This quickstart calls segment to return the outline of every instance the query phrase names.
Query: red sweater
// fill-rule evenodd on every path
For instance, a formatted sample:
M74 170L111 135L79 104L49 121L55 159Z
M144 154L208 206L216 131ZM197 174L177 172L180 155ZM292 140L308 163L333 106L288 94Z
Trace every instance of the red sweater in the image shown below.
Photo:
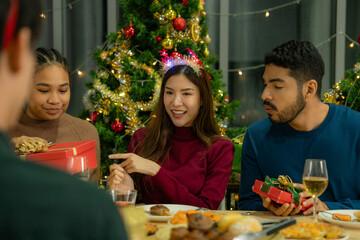
M208 149L195 135L191 127L183 127L179 128L175 128L174 137L172 140L172 148L168 157L164 162L159 171L155 176L145 176L140 189L148 189L142 191L142 201L147 204L183 204L190 205L212 209L218 209L221 202L224 197L231 171L234 152L234 147L231 141L225 139L217 141ZM144 137L146 133L146 128L142 128L135 132L129 145L128 152L133 152L134 148Z

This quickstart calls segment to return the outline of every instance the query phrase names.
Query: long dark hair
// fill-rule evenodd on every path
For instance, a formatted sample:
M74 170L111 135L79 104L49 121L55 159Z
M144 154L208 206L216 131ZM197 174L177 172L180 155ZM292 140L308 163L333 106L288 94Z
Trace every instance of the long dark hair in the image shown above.
M143 157L154 161L163 160L168 154L171 148L171 143L170 138L172 137L174 126L171 119L167 113L163 101L165 89L165 86L169 78L175 75L183 75L199 88L200 96L203 105L200 107L199 112L193 123L192 127L196 135L207 147L211 146L213 142L221 138L218 124L216 123L213 105L212 93L208 74L204 68L200 69L201 73L197 74L192 68L186 65L177 65L167 71L163 78L160 93L159 100L153 113L155 116L150 123L146 136L135 149L138 154Z

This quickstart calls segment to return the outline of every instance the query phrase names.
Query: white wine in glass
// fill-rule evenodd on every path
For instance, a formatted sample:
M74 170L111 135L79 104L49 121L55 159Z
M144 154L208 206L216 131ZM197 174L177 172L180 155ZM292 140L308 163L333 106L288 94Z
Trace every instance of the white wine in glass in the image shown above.
M313 211L314 221L316 221L316 198L320 196L326 189L328 184L328 174L326 165L326 161L321 159L306 159L303 175L303 183L308 193L309 192L312 196L314 201L313 204Z

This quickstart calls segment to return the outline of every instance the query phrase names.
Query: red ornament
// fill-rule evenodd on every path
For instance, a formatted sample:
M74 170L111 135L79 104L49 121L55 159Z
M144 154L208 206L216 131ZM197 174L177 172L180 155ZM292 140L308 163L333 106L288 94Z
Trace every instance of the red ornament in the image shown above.
M225 102L229 102L229 97L228 94L225 98Z
M177 51L175 51L171 53L170 56L172 58L182 58L182 54L179 52Z
M90 116L91 121L93 124L96 120L96 118L99 114L99 112L98 111L95 111L91 113Z
M190 2L187 0L182 0L182 3L181 3L184 7L185 9L186 5L187 4Z
M359 32L358 39L357 40L360 45L360 34Z
M178 18L177 18L173 21L173 25L174 27L177 31L183 31L185 29L187 24L185 19L180 17Z
M126 28L124 32L127 38L131 38L133 37L135 33L135 29L133 27L131 23L130 24L127 28Z
M121 130L122 132L123 126L123 125L119 120L117 117L115 120L111 125L111 129L116 133L120 132Z
M163 39L159 36L157 36L156 39L157 42L159 42Z

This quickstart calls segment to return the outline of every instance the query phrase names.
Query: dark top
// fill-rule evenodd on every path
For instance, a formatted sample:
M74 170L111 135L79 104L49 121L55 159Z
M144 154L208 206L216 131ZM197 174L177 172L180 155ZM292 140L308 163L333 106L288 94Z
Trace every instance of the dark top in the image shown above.
M328 186L324 193L319 197L330 209L341 209L345 208L360 209L360 176L359 172L360 168L360 113L339 105L329 104L329 111L325 119L320 126L311 131L299 131L295 130L287 124L272 124L268 118L259 121L251 125L248 129L245 136L242 150L241 181L239 196L239 208L251 210L263 210L261 198L251 190L256 179L263 181L267 175L272 178L276 178L280 175L289 175L294 183L302 183L302 176L304 168L305 160L309 158L322 159L326 160L328 175Z
M7 239L110 239L125 240L127 237L122 220L117 210L110 197L103 193L91 184L82 181L59 171L48 168L38 165L22 161L15 157L11 149L6 136L0 132L0 180L1 184L0 203L0 239Z

